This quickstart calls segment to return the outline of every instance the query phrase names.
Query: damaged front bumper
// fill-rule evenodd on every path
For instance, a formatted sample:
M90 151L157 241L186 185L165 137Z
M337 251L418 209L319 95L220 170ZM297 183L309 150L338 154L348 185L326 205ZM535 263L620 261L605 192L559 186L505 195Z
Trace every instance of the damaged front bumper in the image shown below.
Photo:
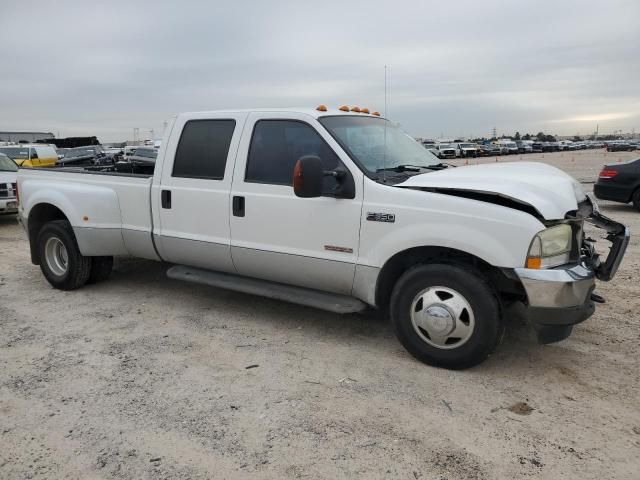
M581 248L580 263L549 269L537 269L518 268L514 270L526 293L529 317L536 330L540 343L549 343L561 340L569 336L572 326L589 318L596 311L592 297L596 278L603 281L610 281L618 270L630 239L630 233L627 227L601 214L595 202L589 196L586 201L581 203L573 218L586 221L607 232L606 239L612 243L607 257L603 262L593 246L594 240L584 239Z

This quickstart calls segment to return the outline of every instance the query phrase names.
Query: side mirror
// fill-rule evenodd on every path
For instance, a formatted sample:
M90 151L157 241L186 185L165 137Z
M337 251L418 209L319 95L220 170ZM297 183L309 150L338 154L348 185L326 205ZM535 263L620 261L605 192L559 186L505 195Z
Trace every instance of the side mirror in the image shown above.
M302 198L311 198L321 196L322 190L324 173L321 159L318 156L308 155L300 158L295 165L293 175L293 186L295 195Z

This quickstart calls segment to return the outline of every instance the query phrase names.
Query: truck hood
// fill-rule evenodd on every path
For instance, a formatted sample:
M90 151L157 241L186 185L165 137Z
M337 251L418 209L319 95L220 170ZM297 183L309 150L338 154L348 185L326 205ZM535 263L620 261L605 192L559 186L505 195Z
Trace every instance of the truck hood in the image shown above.
M533 209L538 216L548 220L564 218L568 211L577 210L579 202L585 200L586 196L579 182L559 169L545 164L532 162L489 164L451 168L413 176L395 186L405 188L422 189L439 193L469 197L485 201L495 199L495 203L509 206L509 201L515 206L528 206L529 210Z
M16 183L17 181L17 172L10 172L0 171L0 184L11 183Z

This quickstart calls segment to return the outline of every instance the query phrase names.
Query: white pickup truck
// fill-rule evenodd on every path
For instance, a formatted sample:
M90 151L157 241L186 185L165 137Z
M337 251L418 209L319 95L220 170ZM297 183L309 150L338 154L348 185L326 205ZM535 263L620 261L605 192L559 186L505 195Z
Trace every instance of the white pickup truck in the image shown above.
M543 164L519 162L450 168L387 120L377 115L321 106L316 109L235 110L180 114L169 122L152 176L67 168L21 169L18 174L19 215L29 237L32 260L56 289L73 289L105 279L112 269L113 256L128 255L172 263L168 276L271 297L341 313L360 311L369 306L388 311L399 340L410 353L423 362L449 368L464 368L481 362L493 351L504 333L503 305L522 301L542 342L558 341L569 336L573 325L588 318L601 297L593 293L596 278L608 281L617 271L629 240L628 228L601 215L574 179L557 169ZM585 220L605 230L612 247L603 261L582 231Z

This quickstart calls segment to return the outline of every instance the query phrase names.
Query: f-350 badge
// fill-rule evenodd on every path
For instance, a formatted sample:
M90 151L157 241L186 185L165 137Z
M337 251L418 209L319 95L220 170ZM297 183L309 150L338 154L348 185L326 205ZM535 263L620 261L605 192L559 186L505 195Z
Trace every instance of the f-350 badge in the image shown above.
M391 223L395 223L395 214L388 213L368 212L366 217L367 221L371 221Z

